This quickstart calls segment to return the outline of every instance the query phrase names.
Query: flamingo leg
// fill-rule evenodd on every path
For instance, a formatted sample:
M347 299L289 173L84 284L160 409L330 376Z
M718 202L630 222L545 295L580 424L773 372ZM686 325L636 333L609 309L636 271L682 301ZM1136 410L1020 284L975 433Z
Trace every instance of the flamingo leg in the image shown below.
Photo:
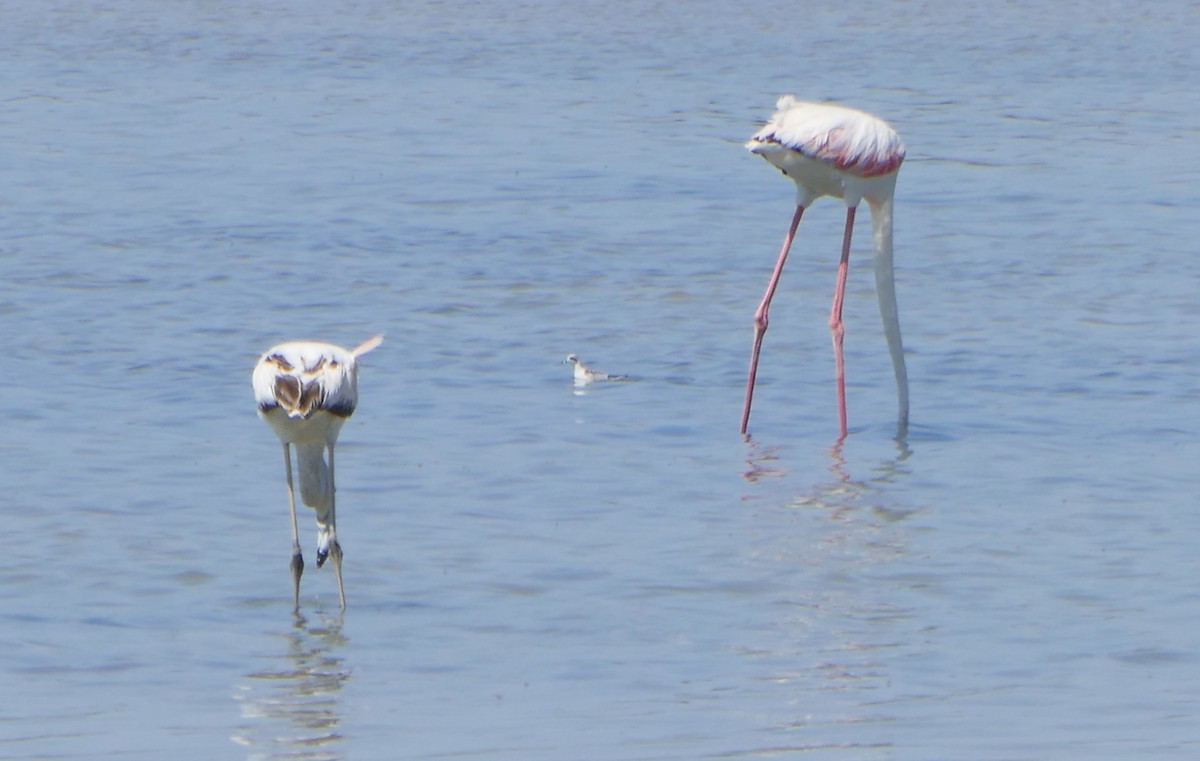
M336 493L335 460L334 455L335 445L331 442L328 447L330 484L330 499L329 522L330 537L329 554L332 558L334 571L338 587L340 606L343 611L346 607L346 600L344 590L342 570L343 553L338 540L336 530Z
M805 210L803 205L798 204L782 246L778 259L762 300L754 315L755 331L740 431L744 435L747 431L762 341L769 323L768 313L770 305L779 281L799 223Z
M848 434L845 386L845 368L843 348L844 328L842 316L845 289L848 277L848 268L852 234L857 207L847 207L847 212L842 249L829 323L835 355L839 420L842 439Z
M295 610L299 610L299 598L300 580L303 572L304 564L303 557L300 549L291 459L289 443L284 442L283 446L285 461L285 469L292 530L292 557L290 565L293 581Z

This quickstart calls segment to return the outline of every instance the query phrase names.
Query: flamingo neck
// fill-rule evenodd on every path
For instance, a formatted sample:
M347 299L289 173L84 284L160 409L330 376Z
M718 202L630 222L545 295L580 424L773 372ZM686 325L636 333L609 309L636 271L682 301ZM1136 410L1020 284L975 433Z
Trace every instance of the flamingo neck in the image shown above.
M893 199L890 194L880 197L866 199L871 211L875 253L874 269L879 306L896 380L899 406L899 421L900 437L906 436L909 414L909 399L907 373L900 330L894 278L893 255Z

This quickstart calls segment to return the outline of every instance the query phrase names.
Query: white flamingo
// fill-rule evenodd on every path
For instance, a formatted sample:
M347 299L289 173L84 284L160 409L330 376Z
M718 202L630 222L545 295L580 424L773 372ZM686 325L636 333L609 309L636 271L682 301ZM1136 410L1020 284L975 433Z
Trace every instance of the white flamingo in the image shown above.
M886 122L872 115L846 107L797 101L792 94L779 98L776 112L746 145L749 150L760 155L797 184L796 210L763 298L754 316L755 332L740 432L747 431L762 339L768 327L768 311L797 228L805 209L821 196L842 198L847 208L842 251L829 324L834 344L841 437L847 436L842 310L853 226L858 205L865 200L870 208L874 231L876 288L899 395L899 437L906 435L909 411L907 376L898 317L893 270L892 215L895 184L906 150L898 134Z
M304 503L315 510L318 527L317 565L321 568L327 557L332 556L341 608L346 606L342 574L343 555L336 533L335 445L342 426L357 406L357 359L379 345L384 338L380 334L351 350L327 343L301 341L282 343L264 353L253 370L252 383L260 416L269 424L283 445L292 529L293 554L291 562L295 607L299 609L299 590L304 564L299 542L290 446L295 444L301 496ZM328 449L328 461L323 455Z

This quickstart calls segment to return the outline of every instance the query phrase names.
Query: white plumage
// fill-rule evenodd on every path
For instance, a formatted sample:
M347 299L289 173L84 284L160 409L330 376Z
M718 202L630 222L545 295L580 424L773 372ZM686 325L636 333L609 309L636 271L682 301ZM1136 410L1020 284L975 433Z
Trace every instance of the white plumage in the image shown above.
M358 358L378 346L384 337L376 336L352 350L326 343L302 341L282 343L264 353L253 371L252 384L260 416L269 424L283 445L293 538L292 567L295 605L299 606L299 586L304 564L299 544L290 447L295 444L302 502L316 511L318 528L317 563L319 568L329 555L333 557L341 607L346 607L341 568L342 551L336 535L336 498L334 452L340 430L357 406Z
M586 365L576 354L569 354L564 362L574 364L573 373L574 382L576 386L584 386L597 381L625 380L628 376L610 374L594 370Z
M837 105L797 101L793 95L785 95L776 102L777 111L746 145L748 149L761 155L786 173L790 163L801 157L826 166L830 176L842 181L846 176L862 178L876 177L895 172L904 160L907 151L898 134L885 121L865 112ZM824 193L837 197L843 197L837 193Z

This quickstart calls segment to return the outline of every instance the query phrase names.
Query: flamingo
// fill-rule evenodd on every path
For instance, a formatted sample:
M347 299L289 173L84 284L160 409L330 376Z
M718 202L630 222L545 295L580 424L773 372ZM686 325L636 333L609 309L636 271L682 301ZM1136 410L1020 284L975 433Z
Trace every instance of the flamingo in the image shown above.
M896 131L883 120L864 112L841 106L798 101L792 94L778 99L774 115L745 145L752 152L762 156L797 184L796 209L762 301L754 316L754 338L740 432L747 432L762 340L768 326L768 311L803 212L818 198L826 196L843 199L847 209L842 250L829 323L834 347L841 437L847 437L842 310L853 226L858 205L865 200L870 208L874 235L876 289L899 396L899 438L907 433L909 409L907 375L899 324L893 272L892 212L896 179L905 155L905 146Z
M299 590L304 564L299 542L290 446L295 444L301 496L304 503L315 510L318 528L317 567L321 568L328 556L332 556L341 609L346 607L342 573L343 554L336 533L334 449L341 428L357 406L357 359L382 343L383 336L379 334L351 350L327 343L300 341L282 343L267 350L259 360L252 374L252 384L260 416L269 424L283 445L292 530L292 571L295 609L299 610ZM323 455L328 449L328 461Z

